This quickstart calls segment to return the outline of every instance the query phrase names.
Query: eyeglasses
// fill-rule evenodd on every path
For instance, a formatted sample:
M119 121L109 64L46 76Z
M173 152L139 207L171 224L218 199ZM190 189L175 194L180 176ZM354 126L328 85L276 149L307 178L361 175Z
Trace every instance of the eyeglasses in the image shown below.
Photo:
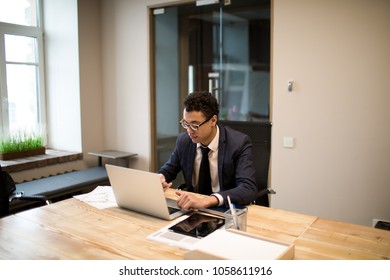
M180 122L180 123L184 129L186 129L190 128L194 131L197 131L199 128L201 126L210 120L213 116L210 117L204 121L199 124L191 124L187 123L183 118Z

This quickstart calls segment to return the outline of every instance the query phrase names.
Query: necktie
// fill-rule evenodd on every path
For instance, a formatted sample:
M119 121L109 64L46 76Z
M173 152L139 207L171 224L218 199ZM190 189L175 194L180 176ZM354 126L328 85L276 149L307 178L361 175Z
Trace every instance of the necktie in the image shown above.
M199 193L207 195L210 195L212 192L211 184L211 180L209 164L208 154L210 150L208 147L201 147L202 155L202 157L199 172L199 179L198 183Z

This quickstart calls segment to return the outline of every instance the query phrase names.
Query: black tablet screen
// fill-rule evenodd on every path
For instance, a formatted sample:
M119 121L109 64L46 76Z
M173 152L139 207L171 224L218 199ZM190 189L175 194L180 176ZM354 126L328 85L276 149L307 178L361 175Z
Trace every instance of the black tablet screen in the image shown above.
M171 230L175 232L187 235L194 237L201 238L206 236L222 226L225 222L223 218L206 215L198 213L195 213L190 216L184 220L169 228Z

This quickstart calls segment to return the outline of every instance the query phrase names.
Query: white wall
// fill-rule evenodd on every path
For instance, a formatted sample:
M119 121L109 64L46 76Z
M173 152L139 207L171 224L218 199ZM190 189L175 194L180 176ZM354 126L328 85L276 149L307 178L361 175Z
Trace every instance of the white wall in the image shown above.
M51 148L80 152L82 150L81 139L80 87L79 64L79 57L77 5L77 0L58 0L54 1L44 1L44 16L46 65L46 83L47 119L48 143Z
M149 30L147 5L156 1L116 1L102 0L102 24L103 78L104 106L104 129L105 133L104 140L106 148L138 153L139 156L133 167L145 170L149 169L151 153L150 145L151 141L150 114L149 71Z
M390 219L390 150L387 140L390 136L390 97L387 78L390 72L390 52L389 23L390 2L383 0L334 0L326 1L292 0L274 0L273 22L272 111L273 129L271 183L278 193L272 197L272 206L313 215L367 225L371 225L373 218ZM105 147L134 152L140 155L134 166L144 170L148 169L150 158L150 135L148 15L147 6L169 1L117 0L102 0L102 38ZM295 148L288 149L282 147L283 136L295 137ZM294 90L291 94L287 92L287 81L294 79Z
M274 0L273 51L273 98L272 115L273 127L271 181L277 193L272 200L272 206L333 219L368 225L372 225L372 218L381 218L390 220L390 148L389 144L390 130L390 94L388 82L390 71L390 2L386 0L329 0L325 1L293 0ZM292 136L295 140L295 147L291 149L282 148L283 136ZM294 89L292 93L287 92L287 84L288 80L294 80Z
M84 160L89 166L96 165L97 161L96 157L92 156L88 156L88 152L95 151L99 151L104 149L104 114L103 93L101 31L101 7L100 0L83 0L78 2L78 12L79 30L78 28L79 40L80 86L80 91L81 121L82 147L84 154Z

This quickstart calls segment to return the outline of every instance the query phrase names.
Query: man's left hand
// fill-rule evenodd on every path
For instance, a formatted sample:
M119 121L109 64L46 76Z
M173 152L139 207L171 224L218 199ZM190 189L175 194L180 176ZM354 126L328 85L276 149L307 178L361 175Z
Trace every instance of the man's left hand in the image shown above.
M218 197L212 196L214 195L208 196L202 196L190 192L176 191L176 195L178 196L177 203L179 207L185 210L202 209L217 206L219 202L217 198Z

